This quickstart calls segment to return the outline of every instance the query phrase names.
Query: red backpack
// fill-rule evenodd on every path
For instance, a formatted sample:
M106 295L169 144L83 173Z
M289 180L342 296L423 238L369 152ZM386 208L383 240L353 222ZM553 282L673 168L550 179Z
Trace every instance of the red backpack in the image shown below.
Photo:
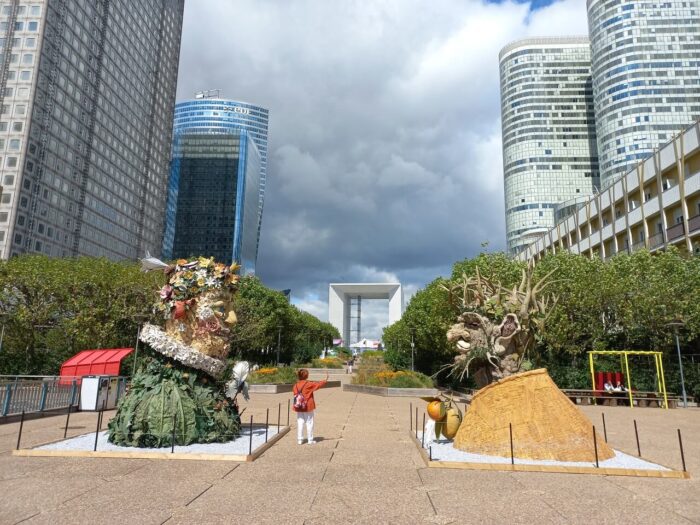
M294 396L294 408L298 411L305 411L307 408L307 400L302 392L303 386L301 388L297 387L297 392Z

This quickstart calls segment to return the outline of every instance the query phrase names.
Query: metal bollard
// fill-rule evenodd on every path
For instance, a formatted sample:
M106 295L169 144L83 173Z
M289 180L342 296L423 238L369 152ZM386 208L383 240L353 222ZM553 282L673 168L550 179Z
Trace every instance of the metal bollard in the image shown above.
M593 424L593 438L594 444L595 458L596 468L599 468L598 449L597 444L597 440L595 427Z
M101 425L102 415L102 411L98 411L97 424L95 435L95 438L93 451L96 451L97 447L98 439Z
M432 446L430 446L429 449L429 460L432 461Z
M424 448L425 438L425 412L423 415L423 420L421 436L421 447Z
M18 436L17 440L16 449L19 450L20 446L21 439L25 414L25 413L24 409L21 414L20 424Z
M64 439L66 439L67 435L67 431L69 426L69 422L71 413L72 406L70 405L69 404L68 409L67 416L64 431Z
M509 423L510 444L511 460L511 464L514 465L514 453L513 438L512 427L512 423Z
M280 431L280 426L281 408L281 403L278 403L278 409L277 428L277 433L281 432Z
M253 431L253 415L250 416L249 435L250 433L249 440L249 455L252 455L252 451Z
M682 440L681 433L680 429L677 429L679 443L682 462L683 472L687 472L686 468L686 464L684 454L684 452Z
M605 417L604 413L601 413L604 432L604 439L607 444L608 441L607 434Z
M410 403L409 412L410 429L412 432L413 428L413 408L412 403Z
M269 442L268 441L268 437L269 419L269 409L270 408L266 409L266 414L265 433L265 443Z
M633 419L637 447L638 451L638 457L641 457L641 452L639 440L637 424L636 419L634 421Z

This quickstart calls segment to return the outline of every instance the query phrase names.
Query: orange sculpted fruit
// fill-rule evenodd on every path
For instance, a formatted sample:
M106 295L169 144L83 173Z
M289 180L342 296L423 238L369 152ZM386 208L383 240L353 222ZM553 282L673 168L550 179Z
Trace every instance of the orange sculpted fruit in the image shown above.
M427 412L430 417L436 421L441 421L445 418L446 414L446 408L444 403L440 400L436 400L429 403L427 407Z

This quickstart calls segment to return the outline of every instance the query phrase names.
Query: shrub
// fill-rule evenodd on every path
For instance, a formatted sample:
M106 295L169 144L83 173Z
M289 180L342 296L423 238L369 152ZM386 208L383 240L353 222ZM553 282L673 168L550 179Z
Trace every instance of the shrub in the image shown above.
M325 358L313 359L311 363L311 367L316 368L320 368L339 369L343 368L343 362L338 358L332 357Z
M383 370L373 373L367 373L361 370L353 379L353 384L364 384L372 386L376 386L396 388L432 388L434 385L433 379L421 373L403 370L399 371Z
M376 350L369 350L371 351L366 351L361 354L361 358L363 359L368 358L380 358L383 362L385 353L384 351Z
M296 370L291 367L282 367L278 368L272 367L266 367L250 373L247 381L251 384L284 384L295 383L297 380Z

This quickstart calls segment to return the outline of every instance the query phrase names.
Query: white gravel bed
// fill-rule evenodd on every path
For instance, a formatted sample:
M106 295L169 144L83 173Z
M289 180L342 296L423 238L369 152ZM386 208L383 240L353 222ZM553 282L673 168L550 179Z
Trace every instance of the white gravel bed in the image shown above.
M423 446L426 450L432 448L432 461L500 464L511 464L510 458L465 452L454 447L452 442L444 439L427 443ZM615 457L599 462L599 468L637 469L642 470L662 470L666 471L670 469L615 450ZM595 467L595 462L579 462L548 460L522 459L515 456L514 463L524 465L541 465L583 467ZM421 439L420 431L417 439Z
M183 454L200 454L245 455L249 454L250 440L250 429L244 426L241 430L241 435L235 440L223 443L195 444L184 446L175 446L173 452ZM38 447L36 449L51 450L93 451L95 439L95 432ZM108 441L108 430L100 433L98 438L97 451L140 452L171 452L171 446L157 448L140 448L115 445ZM253 428L252 447L253 451L265 443L265 428ZM268 440L273 438L277 433L277 426L268 426Z

